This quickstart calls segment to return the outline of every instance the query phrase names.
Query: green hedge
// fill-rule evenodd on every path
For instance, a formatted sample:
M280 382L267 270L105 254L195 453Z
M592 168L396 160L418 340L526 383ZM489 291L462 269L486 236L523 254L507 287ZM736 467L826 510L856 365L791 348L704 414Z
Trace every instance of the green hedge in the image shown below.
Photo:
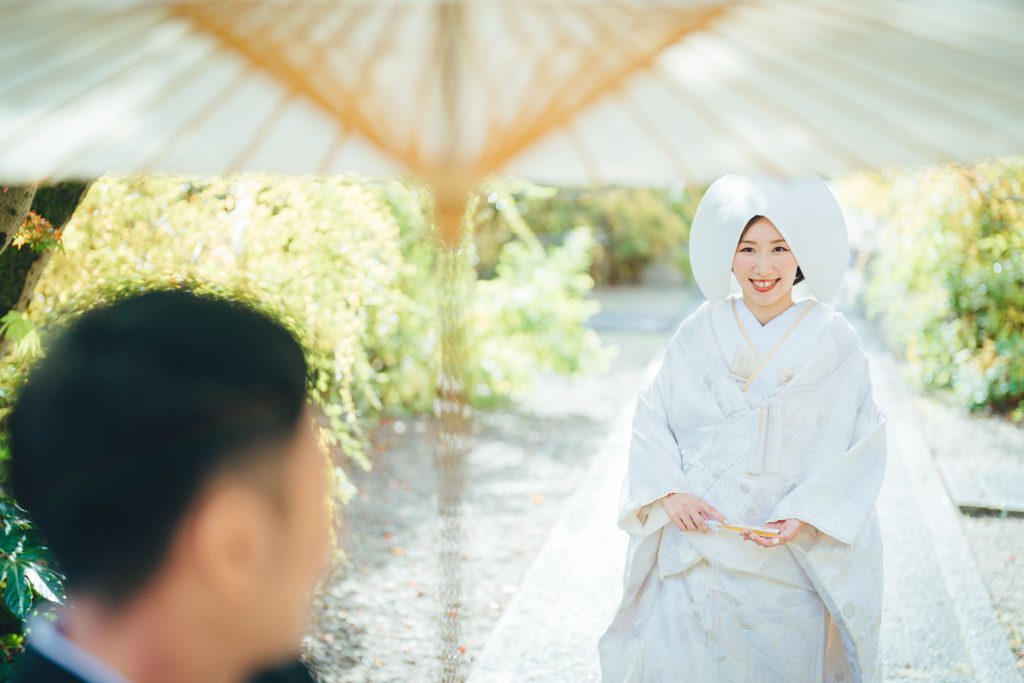
M515 234L502 214L513 208L544 243L559 242L575 227L589 227L595 239L591 276L600 284L637 282L646 267L654 262L663 262L676 269L687 279L691 278L687 248L690 222L705 188L695 187L678 190L619 187L558 188L539 186L516 180L503 180L491 183L483 192L486 199L477 213L476 243L480 259L478 269L484 278L493 274L501 249Z
M1024 158L990 160L973 166L950 165L923 170L894 172L860 179L857 192L862 204L886 222L879 234L878 250L868 267L867 312L879 320L888 343L910 361L922 386L950 391L967 409L988 409L1024 423L1024 196Z
M316 380L311 392L329 420L321 436L357 465L368 469L368 433L381 415L428 412L432 409L439 361L439 257L432 227L432 198L426 187L398 180L360 181L332 178L297 178L249 175L220 178L192 178L162 175L103 179L94 183L63 235L64 248L53 255L26 316L8 316L7 333L16 341L0 372L0 419L7 410L27 367L39 353L39 330L103 300L143 288L189 283L212 292L234 294L258 301L297 332L308 349ZM528 388L540 370L570 373L601 366L607 357L595 333L581 324L595 306L584 298L594 284L588 273L594 242L586 229L575 230L561 245L541 246L524 226L521 238L499 249L494 278L479 282L466 304L468 398L474 406L493 406ZM0 430L0 580L6 603L0 602L0 644L9 655L21 647L21 621L33 604L59 594L59 572L50 566L29 522L2 490L3 463L9 454ZM344 502L354 491L342 468L335 469L338 498ZM471 243L463 252L467 261L477 260Z

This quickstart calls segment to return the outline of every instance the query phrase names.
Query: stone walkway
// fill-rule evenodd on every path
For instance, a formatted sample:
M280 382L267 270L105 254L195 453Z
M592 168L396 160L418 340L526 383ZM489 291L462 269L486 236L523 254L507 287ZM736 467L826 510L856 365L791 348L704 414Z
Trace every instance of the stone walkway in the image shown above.
M841 298L836 304L857 325L869 355L875 397L887 420L889 458L886 481L879 502L884 537L886 578L883 647L886 680L971 681L1021 683L1003 628L997 622L953 505L934 466L912 402L891 358L881 347L871 329L852 311L846 312ZM580 682L600 680L595 642L610 620L620 598L626 536L615 525L615 508L624 471L635 392L623 397L622 408L602 449L598 452L577 490L567 499L561 515L474 664L470 683L515 681ZM662 347L679 321L700 303L699 296L665 298L661 292L641 289L602 292L603 317L592 322L596 328L624 325L662 335ZM657 372L660 350L637 377L637 391ZM672 324L658 325L659 316Z

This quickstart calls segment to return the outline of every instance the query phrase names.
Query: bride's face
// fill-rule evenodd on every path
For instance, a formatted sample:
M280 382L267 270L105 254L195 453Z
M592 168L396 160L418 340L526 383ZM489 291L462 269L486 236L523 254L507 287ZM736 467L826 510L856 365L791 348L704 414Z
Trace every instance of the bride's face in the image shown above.
M741 238L734 254L732 269L742 288L744 298L762 306L770 307L784 297L790 298L798 264L783 236L769 219L762 217L755 221Z

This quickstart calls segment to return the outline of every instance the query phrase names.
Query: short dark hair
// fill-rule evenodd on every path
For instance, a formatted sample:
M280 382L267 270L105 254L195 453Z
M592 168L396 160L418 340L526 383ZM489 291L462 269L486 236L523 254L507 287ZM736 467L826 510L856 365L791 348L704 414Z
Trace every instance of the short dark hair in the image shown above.
M183 289L154 290L102 304L81 314L60 331L17 395L6 421L11 452L10 481L15 499L29 512L72 588L87 590L114 605L132 596L150 580L164 560L175 531L195 497L214 475L277 457L284 449L264 448L294 438L306 402L307 364L303 347L286 327L251 304Z
M759 219L766 217L762 215L755 215L750 218L744 227L738 240L738 242L743 239L744 236L751 226ZM799 266L798 266L793 284L797 284L804 280L805 278Z

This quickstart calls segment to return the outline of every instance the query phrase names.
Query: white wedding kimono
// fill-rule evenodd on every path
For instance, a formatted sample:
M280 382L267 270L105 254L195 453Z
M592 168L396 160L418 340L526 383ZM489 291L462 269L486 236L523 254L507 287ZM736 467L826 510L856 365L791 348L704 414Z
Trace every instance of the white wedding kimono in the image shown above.
M637 397L627 474L621 490L617 525L630 534L621 604L598 645L604 682L629 681L881 681L879 638L882 589L881 539L874 505L884 476L886 454L885 421L872 396L867 360L855 331L842 314L814 299L801 300L762 327L737 295L713 304L706 301L682 322L670 342L655 380ZM762 526L769 520L797 518L808 524L795 539L777 548L762 548L726 530L707 534L680 531L668 519L660 499L671 492L688 492L703 498L733 523Z

